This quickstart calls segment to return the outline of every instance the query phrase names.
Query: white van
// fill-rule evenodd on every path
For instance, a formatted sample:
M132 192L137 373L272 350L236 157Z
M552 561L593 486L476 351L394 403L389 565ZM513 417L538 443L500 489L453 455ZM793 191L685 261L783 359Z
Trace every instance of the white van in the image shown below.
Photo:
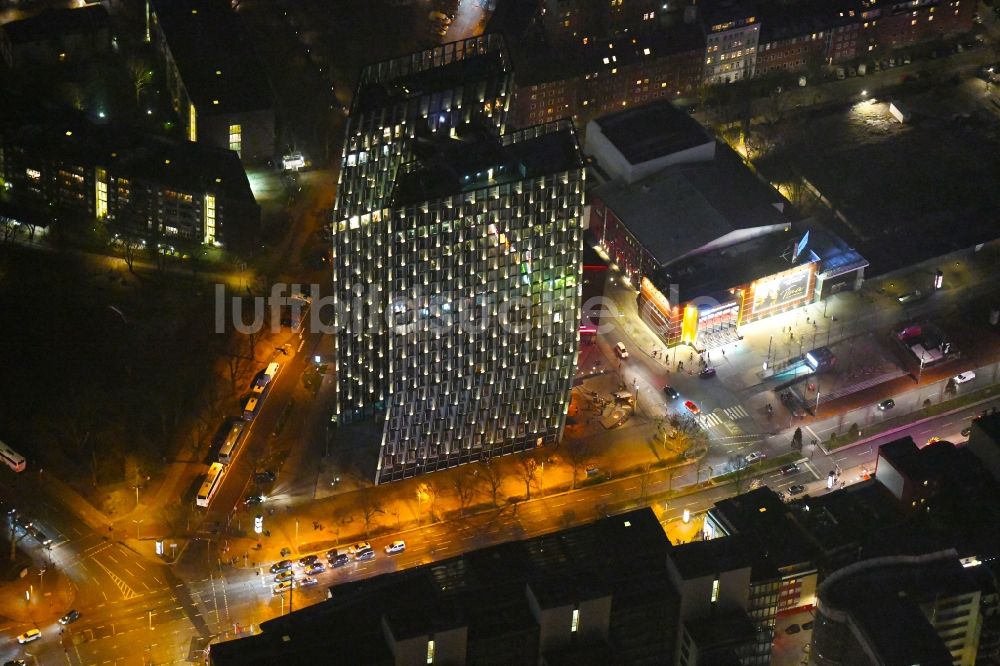
M627 350L622 342L618 342L615 347L615 351L618 356L622 359L628 359L629 355Z

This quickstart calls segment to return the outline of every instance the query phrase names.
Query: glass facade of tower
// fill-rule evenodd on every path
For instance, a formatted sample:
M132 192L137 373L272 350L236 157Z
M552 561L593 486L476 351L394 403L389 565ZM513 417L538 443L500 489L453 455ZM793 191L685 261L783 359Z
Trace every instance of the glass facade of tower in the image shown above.
M337 420L342 423L375 418L383 425L376 482L390 481L556 441L561 437L577 358L582 244L583 168L575 132L570 123L554 123L503 134L510 79L498 36L468 41L450 53L462 52L479 62L471 63L433 54L439 49L371 68L363 76L360 90L349 123L334 234L334 285L337 302ZM424 62L430 69L407 68Z

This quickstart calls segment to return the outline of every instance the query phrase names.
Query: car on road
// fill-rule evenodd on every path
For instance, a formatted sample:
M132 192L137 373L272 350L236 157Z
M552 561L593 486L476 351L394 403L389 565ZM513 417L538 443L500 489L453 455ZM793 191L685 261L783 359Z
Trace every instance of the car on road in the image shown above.
M290 570L286 570L277 573L274 577L274 582L278 583L281 582L293 579L295 574Z
M298 581L299 587L310 587L318 584L318 580L313 577L304 577Z
M310 565L305 569L305 573L309 575L313 575L325 572L325 565L320 562L315 562Z
M800 467L795 463L791 463L781 467L779 471L782 475L786 475L795 473L799 471Z
M298 560L298 565L304 567L308 567L316 563L319 558L317 555L306 555Z
M349 549L351 553L357 554L366 551L372 550L372 547L370 543L365 541L366 542L359 542L355 544Z
M41 634L40 630L36 629L30 629L17 637L18 644L23 644L31 642L36 640L40 638Z
M766 454L760 451L756 451L745 455L745 461L747 465L752 464L761 460L765 458Z
M285 559L271 565L270 570L272 574L284 571L290 570L292 567L292 561Z
M256 494L258 495L250 495L244 499L244 506L251 506L263 503L264 499L262 495Z
M972 427L968 426L961 430L961 436L965 437L969 437L971 433Z
M689 400L684 403L684 405L691 413L696 415L700 413L700 409L697 404Z
M52 539L46 536L39 527L32 522L29 522L24 529L40 544L43 546L47 546L52 543Z
M975 372L970 371L963 373L959 374L953 377L953 381L957 384L965 383L973 380L976 376Z
M388 554L394 554L402 552L405 550L405 542L402 540L396 540L391 543L385 546L385 552Z
M897 299L899 303L904 304L914 302L918 300L922 297L922 293L918 288L909 292L900 295Z
M349 563L350 559L349 555L345 553L338 553L329 558L330 566L334 568L338 568L344 566Z
M791 624L785 629L785 633L791 635L799 633L801 629L800 625L796 624Z
M699 373L699 377L703 379L715 377L716 375L716 368L711 367L707 367Z
M626 360L629 358L629 354L625 346L622 342L618 342L615 346L615 352L621 359Z
M355 553L355 561L365 561L370 560L375 558L375 550L366 550Z
M810 620L802 624L801 627L804 630L811 630L813 627L813 621Z
M27 666L27 662L22 659L17 659L15 660L11 660L4 662L3 666Z
M63 625L67 625L79 619L80 615L79 611L74 609L69 611L57 621Z
M294 588L294 580L288 580L275 584L272 588L273 594L276 595L281 594L285 592Z
M272 482L276 481L276 476L274 472L269 470L265 470L260 472L255 473L254 478L256 483L260 484Z
M878 409L882 411L887 411L892 409L895 407L895 403L893 399L889 398L882 401L878 404Z
M797 495L803 493L805 489L803 485L799 484L792 484L787 490L788 494L791 496Z
M680 396L679 392L675 389L669 386L665 386L663 391L668 400L677 400Z

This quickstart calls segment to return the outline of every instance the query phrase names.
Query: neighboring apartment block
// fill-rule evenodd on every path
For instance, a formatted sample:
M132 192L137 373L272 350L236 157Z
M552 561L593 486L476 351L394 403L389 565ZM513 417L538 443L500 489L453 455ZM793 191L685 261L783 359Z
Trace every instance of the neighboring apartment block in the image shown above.
M760 37L760 24L758 20L756 2L733 0L712 0L700 7L700 17L706 37L704 80L710 84L730 83L754 76L756 71L757 49Z
M576 360L582 247L583 168L575 133L570 123L555 123L504 133L511 77L502 40L491 34L371 66L363 72L348 124L335 217L333 264L337 323L337 392L335 420L342 424L370 420L378 425L380 450L376 482L384 482L558 441L561 437Z
M112 232L131 233L150 241L167 244L180 241L239 249L252 244L259 231L260 213L239 160L234 153L147 134L114 125L96 125L75 112L56 113L25 108L0 117L0 177L6 185L5 198L25 211L40 211L45 219L101 220L107 222Z
M166 72L167 83L174 107L189 140L236 152L245 165L262 164L275 157L275 115L273 94L260 61L237 15L224 0L154 0L151 19L153 39Z

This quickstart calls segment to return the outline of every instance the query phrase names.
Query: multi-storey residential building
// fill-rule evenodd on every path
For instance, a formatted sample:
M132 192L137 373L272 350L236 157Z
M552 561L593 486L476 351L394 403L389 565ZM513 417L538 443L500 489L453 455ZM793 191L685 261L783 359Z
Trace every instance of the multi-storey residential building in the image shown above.
M344 424L371 417L382 425L376 482L384 482L557 441L561 436L576 359L582 246L583 168L575 133L569 123L548 124L504 134L511 79L502 42L496 35L473 39L372 66L363 73L348 124L338 202L333 258L337 321L337 422Z
M59 114L25 108L0 118L0 176L6 184L6 197L24 210L46 211L45 218L106 221L112 231L132 233L152 241L167 243L180 240L239 249L251 246L259 231L260 213L239 160L234 153L137 132L113 125L93 124L75 112Z
M700 32L686 25L673 29L658 29L650 33L608 40L591 41L562 52L540 44L519 52L519 71L524 71L515 90L512 117L518 125L536 124L570 116L578 126L583 126L594 117L660 99L670 99L690 92L701 81L704 39Z
M729 83L746 78L751 78L755 75L758 44L760 40L760 25L758 21L756 4L751 0L714 0L700 6L701 10L700 17L706 37L704 80L708 84Z
M541 664L673 664L680 601L669 559L674 550L650 508L645 508L553 533L497 545L366 580L355 580L332 587L327 601L262 623L258 634L212 646L210 657L213 666L289 663L343 663L382 666L425 664L531 666Z
M972 666L976 661L982 622L981 602L984 586L953 549L920 555L896 555L861 561L831 574L818 588L817 611L811 650L812 662L821 666L895 664L954 664L958 666Z
M544 0L542 16L548 33L554 42L561 46L573 46L591 40L597 40L635 34L652 29L657 25L661 2L655 0Z
M245 164L259 164L275 158L275 117L273 96L251 42L236 14L225 0L158 0L153 2L151 19L153 40L166 71L166 77L174 108L184 127L188 139L236 152Z
M79 63L110 53L112 46L112 32L107 10L101 5L92 5L87 7L67 9L49 9L29 18L7 23L0 26L0 44L7 47L0 50L10 57L10 65L16 66L47 65L57 63Z

